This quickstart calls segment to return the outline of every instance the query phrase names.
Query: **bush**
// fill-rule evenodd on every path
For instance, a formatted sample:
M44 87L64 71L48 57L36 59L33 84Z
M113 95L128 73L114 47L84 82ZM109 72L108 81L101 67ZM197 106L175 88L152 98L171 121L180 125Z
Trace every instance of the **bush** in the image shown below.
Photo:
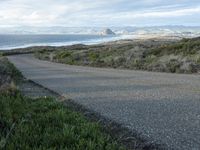
M197 60L197 63L200 64L200 56Z
M10 77L16 81L20 80L22 77L21 71L20 73L13 64L9 62L7 58L2 58L4 59L0 59L0 74L5 74L3 75L12 76Z
M71 52L67 51L62 51L64 52L59 52L55 57L58 59L63 59L71 56Z
M167 72L176 73L180 73L178 72L184 73L188 71L180 68L180 63L184 62L187 58L191 60L195 65L200 63L200 59L197 58L200 53L200 38L195 38L193 39L184 39L180 41L171 42L163 41L156 41L158 42L152 40L144 41L133 42L121 44L113 43L115 44L104 45L88 46L84 47L84 51L82 48L74 50L69 50L71 49L57 51L53 52L56 54L56 62L66 63L67 64L84 65L100 67L126 68L131 69L137 69ZM176 56L179 62L173 61L169 62L167 57L171 55ZM163 61L158 61L164 59ZM46 54L42 54L43 56ZM51 61L53 60L48 59ZM46 53L48 56L47 52Z
M3 52L0 52L0 57L3 57Z
M173 60L169 60L171 61L166 64L168 72L167 70L167 72L175 73L179 73L181 63L180 65L180 61L179 63L177 60L171 59Z
M88 55L90 61L94 62L95 61L99 58L99 54L96 52L90 51Z

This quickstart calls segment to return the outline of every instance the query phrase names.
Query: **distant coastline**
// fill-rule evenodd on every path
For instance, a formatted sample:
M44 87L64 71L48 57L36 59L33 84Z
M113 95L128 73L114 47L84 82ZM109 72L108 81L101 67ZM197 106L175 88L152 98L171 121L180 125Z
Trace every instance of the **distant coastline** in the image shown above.
M150 27L112 27L108 28L88 27L73 28L67 27L47 27L43 28L37 27L22 27L4 28L0 27L0 50L7 50L19 48L24 48L36 46L65 46L77 44L87 44L85 45L97 44L124 39L141 39L162 38L173 39L192 38L200 36L200 27L175 26L154 26Z
M0 34L0 50L11 50L19 48L24 48L36 46L65 46L77 44L88 44L86 45L96 44L117 40L123 39L123 37L122 36L114 35L88 35L80 34L82 35L74 34L48 34L50 35L44 34L29 34L31 35L25 34L20 35L18 34Z

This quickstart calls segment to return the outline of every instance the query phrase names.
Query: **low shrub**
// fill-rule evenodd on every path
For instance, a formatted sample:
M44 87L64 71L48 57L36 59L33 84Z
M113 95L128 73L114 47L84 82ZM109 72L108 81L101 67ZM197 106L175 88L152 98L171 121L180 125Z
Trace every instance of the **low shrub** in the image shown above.
M181 65L179 63L183 62L187 59L191 60L194 65L195 66L200 63L200 59L198 59L200 52L200 38L196 38L192 39L184 39L180 41L167 42L163 41L156 41L152 40L133 42L122 44L115 44L105 45L87 46L83 49L70 50L53 51L56 55L56 62L64 63L72 65L85 65L98 67L102 67L123 68L134 69L154 71L158 71L176 73L187 73L189 70L180 69ZM171 61L169 62L168 56L176 56L179 62ZM40 54L44 56L46 54ZM162 59L164 61L158 61ZM195 70L199 70L198 68ZM52 61L51 59L48 60Z

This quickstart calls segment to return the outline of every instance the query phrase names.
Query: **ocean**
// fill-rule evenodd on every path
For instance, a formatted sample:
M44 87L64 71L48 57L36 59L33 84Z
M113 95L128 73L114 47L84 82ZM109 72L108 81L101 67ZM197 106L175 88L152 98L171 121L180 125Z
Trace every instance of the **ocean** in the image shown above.
M67 34L69 35L55 34L56 35L51 34L49 35L45 34L39 35L41 34L33 35L27 35L5 34L1 34L0 37L0 50L5 50L18 48L22 48L32 46L60 46L76 44L95 44L110 41L119 39L119 37L117 36L111 35L107 36L97 35L85 35Z

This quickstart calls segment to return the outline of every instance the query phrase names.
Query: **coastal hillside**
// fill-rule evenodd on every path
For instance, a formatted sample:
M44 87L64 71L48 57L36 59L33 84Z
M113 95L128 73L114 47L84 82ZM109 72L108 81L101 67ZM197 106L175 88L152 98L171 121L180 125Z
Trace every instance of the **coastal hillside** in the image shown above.
M193 39L183 39L179 41L155 40L132 41L120 42L116 42L105 44L89 46L80 46L75 49L71 48L67 49L68 48L62 49L58 48L57 50L51 51L45 50L47 51L41 51L36 53L35 56L40 59L49 60L55 62L63 63L73 65L78 65L100 67L122 68L138 70L156 71L160 72L181 73L196 73L200 72L200 38L195 38Z

